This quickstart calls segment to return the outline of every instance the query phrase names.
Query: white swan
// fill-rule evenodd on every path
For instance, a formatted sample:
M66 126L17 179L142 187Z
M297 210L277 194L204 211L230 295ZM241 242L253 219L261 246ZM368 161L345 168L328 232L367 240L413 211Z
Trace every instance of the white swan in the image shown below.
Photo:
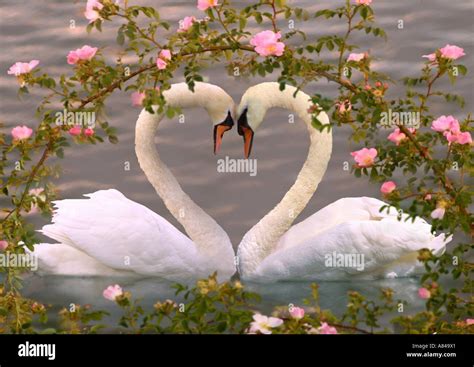
M56 201L52 224L44 226L40 232L62 244L38 244L33 252L38 255L40 268L43 273L84 276L134 274L140 276L156 276L175 281L186 281L205 277L217 270L220 279L228 279L235 273L234 252L229 238L222 228L185 193L169 169L160 159L154 143L155 133L163 116L142 110L136 124L135 149L140 166L170 212L183 226L189 238L160 216L142 205L132 201L116 190L103 190L87 195L88 199L64 200ZM196 83L195 92L191 92L185 83L173 84L170 89L163 93L168 105L183 108L200 106L206 109L214 125L215 151L219 147L223 132L233 126L234 103L231 97L219 87L205 83Z
M294 96L296 88L289 86L281 92L277 83L263 83L247 89L237 110L239 134L243 136L246 157L250 155L254 133L262 122L268 108L279 107L292 110L306 123L310 137L310 146L307 158L295 182L277 206L266 215L245 234L238 248L239 271L243 279L258 281L305 280L315 279L328 280L346 279L355 277L368 278L406 276L414 273L420 266L416 259L418 249L427 248L437 251L443 251L448 241L443 235L436 237L430 233L430 225L418 217L414 223L397 220L397 213L393 207L389 214L378 212L385 203L379 200L365 197L341 199L327 206L297 225L291 227L294 220L307 205L323 177L330 159L332 147L332 134L326 130L322 133L311 126L311 115L308 111L311 106L310 97L301 91ZM355 261L362 260L357 267L339 267L344 259ZM324 124L330 123L326 113L321 112L317 118Z

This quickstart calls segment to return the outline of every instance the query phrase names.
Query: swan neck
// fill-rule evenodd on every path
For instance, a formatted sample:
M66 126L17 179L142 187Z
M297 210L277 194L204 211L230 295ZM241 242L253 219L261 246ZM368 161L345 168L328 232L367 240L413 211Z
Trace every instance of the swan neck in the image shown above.
M136 123L135 140L135 149L139 164L149 181L163 201L168 210L183 227L200 252L216 264L220 262L220 266L216 268L220 275L230 276L233 274L221 274L225 272L230 273L229 269L234 268L234 254L229 237L213 218L203 210L185 193L168 167L163 163L155 146L155 136L160 122L164 116L157 113L152 114L143 109ZM192 93L188 92L182 88L178 88L183 98L179 99L179 95L168 93L167 98L168 105L176 106L180 101L180 107L187 107L202 106L202 94L198 95L193 99Z
M258 266L264 259L275 251L279 240L289 229L294 221L307 205L325 174L332 150L332 134L326 130L320 132L311 125L312 117L308 110L312 105L310 98L307 94L300 92L294 97L292 96L296 89L288 87L282 92L278 90L276 85L272 91L266 93L267 101L271 101L267 107L281 107L295 112L306 124L310 139L310 145L307 157L294 183L277 205L246 233L239 247L238 255L240 271L243 277L251 277L256 273ZM322 113L318 117L324 116L328 118L326 114Z

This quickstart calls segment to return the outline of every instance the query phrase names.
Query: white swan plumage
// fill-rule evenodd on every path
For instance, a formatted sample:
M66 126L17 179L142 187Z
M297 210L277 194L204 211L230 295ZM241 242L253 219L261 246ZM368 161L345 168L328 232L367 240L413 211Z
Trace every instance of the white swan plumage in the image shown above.
M82 276L123 275L159 277L174 281L186 281L206 277L217 270L219 279L229 279L235 272L234 252L229 237L219 225L184 193L172 173L160 159L154 144L155 134L163 115L143 110L137 120L135 139L136 153L140 166L170 212L183 226L189 237L182 233L165 219L144 206L126 198L123 194L114 189L102 190L86 195L87 199L67 199L54 202L55 209L51 224L44 226L40 231L60 244L37 244L33 252L39 257L39 268L42 273ZM232 122L235 107L232 98L218 86L205 83L196 83L193 93L185 83L178 83L163 93L168 105L183 108L200 106L206 108L214 125L214 140L221 127L227 129Z
M358 278L372 279L376 278L409 276L423 269L417 259L417 251L425 247L441 254L451 239L443 234L436 236L431 233L431 226L421 218L407 221L407 214L401 212L401 220L398 220L399 213L392 207L380 213L381 208L387 204L379 200L365 197L341 199L325 207L300 223L292 226L294 220L306 206L316 190L325 173L332 152L332 134L328 131L320 132L311 125L312 116L309 112L312 104L308 95L288 85L282 92L278 83L262 83L247 89L237 109L239 132L244 138L245 156L250 154L254 133L263 120L268 109L278 107L292 110L305 122L310 136L310 145L307 158L294 184L276 206L245 234L238 248L237 255L239 272L243 279L262 282L294 280L338 280ZM328 266L327 259L333 255L364 255L363 267ZM316 118L324 124L330 123L326 112L320 112Z

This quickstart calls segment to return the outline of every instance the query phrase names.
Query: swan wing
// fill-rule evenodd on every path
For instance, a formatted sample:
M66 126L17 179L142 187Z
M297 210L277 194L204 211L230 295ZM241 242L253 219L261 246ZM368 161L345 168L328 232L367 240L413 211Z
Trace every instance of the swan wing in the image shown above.
M418 250L424 248L431 249L437 253L443 252L446 244L451 238L445 238L444 234L437 236L431 235L429 224L419 221L414 223L410 222L398 221L396 217L388 216L379 220L348 221L311 236L305 235L305 239L297 245L278 250L270 255L258 266L255 276L264 281L293 280L299 279L304 280L320 279L325 280L349 279L355 277L372 279L382 277L406 276L418 271L421 264L416 260Z
M380 200L368 197L352 197L348 198L342 198L328 205L301 222L293 226L282 236L277 245L277 249L282 249L297 246L302 243L313 238L318 234L323 232L340 224L350 221L379 221L385 218L389 218L396 219L399 214L395 208ZM420 218L416 218L414 222L418 225L428 225L427 222ZM407 214L402 213L401 217L402 221L408 217ZM384 206L388 207L381 211Z
M106 266L116 270L130 271L144 275L159 276L170 279L182 280L191 277L200 276L206 273L202 268L205 261L199 253L194 243L166 220L144 206L128 199L116 189L102 190L86 195L89 199L68 199L54 202L55 208L52 224L44 226L41 232L49 237L83 252Z
M37 271L41 275L53 274L67 276L118 276L131 275L136 273L120 271L111 268L105 265L83 252L71 246L64 244L59 244L42 243L35 244L33 254L38 258L38 267Z

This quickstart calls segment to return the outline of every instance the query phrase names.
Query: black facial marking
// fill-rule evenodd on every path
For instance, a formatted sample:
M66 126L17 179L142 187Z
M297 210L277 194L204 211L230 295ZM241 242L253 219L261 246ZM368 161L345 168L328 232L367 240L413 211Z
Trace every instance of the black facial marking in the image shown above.
M248 110L246 107L238 119L238 133L241 137L244 133L242 128L244 127L246 128L250 128L249 123L248 125L247 114Z
M230 111L229 111L227 116L226 118L220 125L230 126L232 128L234 124L234 121L231 115Z

